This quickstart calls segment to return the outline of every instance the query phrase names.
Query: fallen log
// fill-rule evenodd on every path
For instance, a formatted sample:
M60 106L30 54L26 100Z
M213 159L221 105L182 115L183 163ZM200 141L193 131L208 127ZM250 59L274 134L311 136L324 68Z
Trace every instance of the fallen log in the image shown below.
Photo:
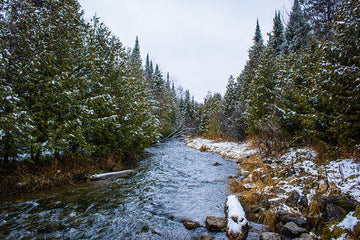
M89 179L92 180L100 180L113 177L123 177L128 175L134 172L133 170L122 170L124 171L112 172L100 174L96 174L89 176Z
M239 201L237 196L233 195L231 195L227 197L225 208L225 213L228 221L227 225L226 236L231 240L245 240L247 237L249 229L249 224L245 216L245 213Z

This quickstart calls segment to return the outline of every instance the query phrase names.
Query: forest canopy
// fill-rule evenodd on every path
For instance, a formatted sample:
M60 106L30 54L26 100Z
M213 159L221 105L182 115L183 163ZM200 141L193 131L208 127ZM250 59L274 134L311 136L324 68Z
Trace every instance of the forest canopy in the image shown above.
M134 48L126 48L122 43L98 17L94 17L89 21L84 20L80 4L75 0L1 0L0 13L0 154L1 163L8 163L14 160L26 160L34 162L55 158L60 159L79 154L102 156L113 154L127 158L138 156L151 143L180 133L188 124L184 119L193 117L192 109L194 104L188 91L178 91L168 72L165 78L158 64L155 65L148 55L144 65L141 55L139 41L136 37Z
M281 16L280 12L276 10L273 22L273 28L269 34L269 40L265 44L259 23L257 21L252 45L249 50L248 61L237 78L230 76L224 97L210 94L205 101L206 117L202 123L201 130L205 136L219 136L240 140L249 135L258 136L269 140L267 144L272 145L282 142L289 145L313 142L332 147L345 147L351 149L358 149L360 137L360 32L359 24L360 11L358 0L295 0L288 16Z

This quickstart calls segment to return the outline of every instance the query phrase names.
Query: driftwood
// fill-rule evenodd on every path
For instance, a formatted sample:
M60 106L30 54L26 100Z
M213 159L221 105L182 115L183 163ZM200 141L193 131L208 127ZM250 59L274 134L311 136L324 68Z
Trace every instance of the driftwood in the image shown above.
M90 176L89 179L92 180L100 180L113 177L123 177L128 175L134 172L133 170L122 170L124 171L112 172L100 174L95 174Z

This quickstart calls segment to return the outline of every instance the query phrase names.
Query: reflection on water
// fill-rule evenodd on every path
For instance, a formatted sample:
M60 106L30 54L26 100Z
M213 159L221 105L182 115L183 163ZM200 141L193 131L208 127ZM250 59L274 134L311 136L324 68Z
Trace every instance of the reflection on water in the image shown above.
M181 221L186 219L199 221L203 226L206 216L224 216L223 210L225 197L229 194L227 188L228 176L236 175L235 162L212 153L202 152L188 148L181 140L177 139L158 144L147 149L145 156L138 164L133 174L124 178L111 179L56 188L36 193L16 195L0 201L0 239L192 239L207 232L204 227L192 230L186 230ZM258 239L261 225L253 223L251 232L248 239ZM226 239L225 233L210 233L218 239ZM216 161L222 165L213 166Z

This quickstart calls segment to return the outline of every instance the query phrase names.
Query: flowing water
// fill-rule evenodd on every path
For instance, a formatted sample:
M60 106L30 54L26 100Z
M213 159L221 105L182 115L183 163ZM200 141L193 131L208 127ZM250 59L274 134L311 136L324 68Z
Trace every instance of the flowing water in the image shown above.
M147 149L144 157L137 165L133 174L127 177L110 179L55 188L41 192L22 194L0 200L0 239L192 239L203 234L215 235L217 239L227 239L224 233L208 233L203 224L207 215L224 217L224 200L229 193L228 186L229 177L237 174L235 161L212 153L202 152L186 147L184 142L180 138L155 145ZM184 219L199 221L203 226L192 230L187 230L182 223ZM259 239L260 224L251 223L251 228L248 239ZM221 164L214 167L215 161Z

